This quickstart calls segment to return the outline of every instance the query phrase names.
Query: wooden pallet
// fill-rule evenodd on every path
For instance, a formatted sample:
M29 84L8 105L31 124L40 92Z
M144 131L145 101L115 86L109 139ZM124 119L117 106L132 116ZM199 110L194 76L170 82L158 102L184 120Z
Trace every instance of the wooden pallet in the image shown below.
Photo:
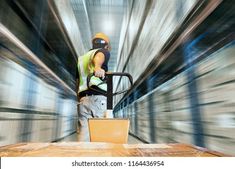
M133 157L144 156L149 157L153 156L162 157L212 157L227 156L217 152L210 151L207 149L185 144L121 144L99 143L92 143L70 142L60 143L22 143L0 147L0 157L15 157L20 156L33 157L37 156L38 157L78 157L78 156L82 157L97 156L102 157L106 156L111 157Z

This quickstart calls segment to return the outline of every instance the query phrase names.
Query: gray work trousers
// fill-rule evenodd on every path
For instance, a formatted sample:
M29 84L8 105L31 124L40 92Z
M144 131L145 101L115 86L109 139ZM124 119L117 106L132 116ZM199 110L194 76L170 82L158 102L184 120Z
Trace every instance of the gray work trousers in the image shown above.
M78 105L78 119L79 117L78 124L78 141L83 142L89 142L90 140L88 122L88 118L93 118L93 116L96 118L101 118L105 116L105 113L107 105L107 99L105 96L99 95L94 95L90 96L82 97Z

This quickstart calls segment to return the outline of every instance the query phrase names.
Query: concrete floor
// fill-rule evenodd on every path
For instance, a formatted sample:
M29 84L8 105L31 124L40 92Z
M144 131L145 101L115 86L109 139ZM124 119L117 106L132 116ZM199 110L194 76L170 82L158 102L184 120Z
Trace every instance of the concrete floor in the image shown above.
M76 142L77 140L77 133L75 133L71 135L66 137L59 141L60 142ZM130 135L128 137L128 144L143 144L143 142L136 138Z

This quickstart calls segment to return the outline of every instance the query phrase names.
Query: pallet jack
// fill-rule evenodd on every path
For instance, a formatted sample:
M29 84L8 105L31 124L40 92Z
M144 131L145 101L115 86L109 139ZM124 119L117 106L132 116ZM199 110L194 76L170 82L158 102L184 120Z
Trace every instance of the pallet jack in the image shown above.
M105 74L105 78L103 83L107 83L107 92L98 90L89 85L91 78L95 75L91 74L87 77L87 83L88 89L92 90L101 94L107 97L107 109L105 114L106 114L105 118L90 118L89 117L88 122L90 137L90 141L93 142L102 142L111 143L126 144L128 140L129 125L130 125L129 119L125 118L113 118L113 96L124 93L128 91L129 91L133 84L133 80L132 76L128 73L114 72L108 72ZM116 77L114 76L126 77L128 78L130 83L130 87L128 89L120 91L113 93L113 77Z
M131 88L124 91L113 93L113 76L128 76L131 86L133 85L132 77L126 73L106 73L107 92L99 92L103 95L107 97L107 118L90 118L88 121L89 126L90 138L91 143L82 142L78 142L46 143L19 143L11 145L0 147L0 157L13 157L21 156L32 157L40 157L44 156L51 157L69 157L73 156L80 157L87 157L91 156L104 157L160 157L170 156L175 157L210 157L229 156L218 152L212 151L205 148L199 147L193 145L181 143L163 144L126 144L128 139L129 119L117 118L113 118L112 113L113 101L113 96L127 91ZM93 86L88 86L92 90L97 90L91 87ZM86 80L89 82L92 75Z

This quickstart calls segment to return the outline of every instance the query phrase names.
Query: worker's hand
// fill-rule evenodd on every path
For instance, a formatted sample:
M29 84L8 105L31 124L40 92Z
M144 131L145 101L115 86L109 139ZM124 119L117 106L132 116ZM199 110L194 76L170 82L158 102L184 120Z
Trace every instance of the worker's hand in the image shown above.
M94 74L96 77L99 77L103 79L105 78L105 71L101 68L97 67L96 69L95 67Z

